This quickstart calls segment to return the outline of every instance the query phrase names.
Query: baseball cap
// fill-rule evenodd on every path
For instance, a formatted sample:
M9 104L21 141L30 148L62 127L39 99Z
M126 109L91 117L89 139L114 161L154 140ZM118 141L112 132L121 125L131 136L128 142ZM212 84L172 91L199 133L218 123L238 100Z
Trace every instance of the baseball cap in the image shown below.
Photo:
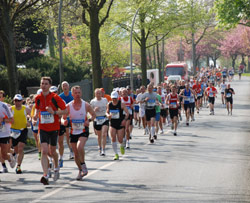
M104 92L105 92L104 88L100 88L101 91Z
M119 96L117 92L115 91L114 90L111 94L111 98L113 99L114 98L118 98Z
M58 90L59 89L55 86L51 86L49 90L51 92L57 92Z
M14 97L14 100L19 100L19 101L23 100L22 96L20 94L16 94Z

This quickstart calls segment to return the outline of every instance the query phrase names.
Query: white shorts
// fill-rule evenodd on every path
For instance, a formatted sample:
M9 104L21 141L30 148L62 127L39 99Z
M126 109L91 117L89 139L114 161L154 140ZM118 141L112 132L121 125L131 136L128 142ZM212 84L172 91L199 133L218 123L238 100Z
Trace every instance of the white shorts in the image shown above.
M139 117L141 117L141 118L145 116L145 109L144 108L140 108L139 111Z

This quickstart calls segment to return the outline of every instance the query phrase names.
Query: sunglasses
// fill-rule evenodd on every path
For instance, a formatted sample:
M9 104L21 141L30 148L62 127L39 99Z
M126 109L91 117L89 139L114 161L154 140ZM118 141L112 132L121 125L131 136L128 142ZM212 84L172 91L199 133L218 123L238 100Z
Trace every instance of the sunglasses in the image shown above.
M13 100L16 102L21 102L23 100Z

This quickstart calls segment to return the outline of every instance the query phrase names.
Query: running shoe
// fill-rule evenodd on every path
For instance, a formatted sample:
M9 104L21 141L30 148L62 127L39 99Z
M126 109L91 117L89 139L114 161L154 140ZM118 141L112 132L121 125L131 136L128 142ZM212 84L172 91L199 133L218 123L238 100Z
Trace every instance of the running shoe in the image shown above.
M43 176L42 177L40 180L40 182L44 184L45 185L49 185L49 181L47 177Z
M16 174L22 174L22 171L20 167L21 166L17 166L16 170Z
M117 154L116 153L113 159L114 160L119 160L119 155Z
M60 175L59 170L54 170L54 175L53 180L56 181L60 178Z
M130 148L130 144L128 140L126 143L126 149L129 149Z
M80 181L81 179L82 181L83 176L82 175L82 171L79 170L79 172L76 178L76 180Z
M186 123L186 126L189 126L189 123Z
M154 139L152 138L150 138L150 141L149 139L150 143L154 143Z
M69 159L72 160L70 159L74 159L74 155L73 151L70 151Z
M51 168L48 168L48 177L51 178L52 177L52 173Z
M156 141L157 139L157 135L154 135L153 137Z
M160 134L164 134L164 131L162 129Z
M63 159L59 159L59 167L62 168L63 166Z
M99 155L102 156L102 148L99 148Z
M87 175L88 174L88 170L86 166L86 164L82 164L82 175L83 177Z
M105 156L105 150L103 149L101 153L101 156Z
M120 146L120 151L123 156L125 153L125 149L123 145Z
M174 132L174 136L177 136L177 134L178 133Z
M9 163L12 169L13 168L14 168L16 164L16 160L14 156L10 153L9 156L10 154L10 159Z

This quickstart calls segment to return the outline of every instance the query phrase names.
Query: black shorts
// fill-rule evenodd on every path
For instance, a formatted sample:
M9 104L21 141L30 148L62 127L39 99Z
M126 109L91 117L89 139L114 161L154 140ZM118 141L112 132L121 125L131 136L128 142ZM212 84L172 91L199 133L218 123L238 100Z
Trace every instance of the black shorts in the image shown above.
M154 109L146 109L145 112L146 117L146 121L150 121L152 119L150 118L155 118L156 114L156 110Z
M117 130L119 130L123 128L125 128L125 126L121 126L121 124L123 120L121 119L111 119L110 123L111 127Z
M0 144L9 144L9 141L10 137L3 137L5 138L0 138Z
M178 117L178 109L169 109L170 118L173 119L174 117Z
M198 96L197 99L198 100L202 99L202 96Z
M134 114L131 115L130 114L128 119L130 120L130 125L133 125L133 116Z
M223 78L226 78L228 76L224 76L223 74Z
M12 145L13 147L17 146L19 142L21 142L25 144L27 144L28 129L26 128L22 130L21 131L21 132L20 136L16 139L15 140L12 136Z
M94 129L98 131L100 131L101 130L103 125L109 126L109 120L107 120L101 125L97 125L95 120L93 123Z
M60 125L59 136L65 135L64 134L66 131L66 127L64 125Z
M209 103L214 104L215 100L215 97L209 97L208 99Z
M227 104L229 102L231 104L233 104L233 99L231 98L226 98L226 100Z
M186 104L184 104L184 110L187 111L188 107L190 110L190 103Z
M160 115L161 117L166 118L167 116L167 109L161 109Z
M194 112L195 107L195 103L191 103L189 104L190 106L190 111L191 113Z
M75 135L71 134L70 135L70 143L77 143L80 137L84 137L88 138L89 136L89 128L87 127L85 127L85 132L84 132L80 134Z
M40 143L46 143L52 146L56 146L57 144L58 137L58 133L57 129L56 131L48 131L40 130Z

